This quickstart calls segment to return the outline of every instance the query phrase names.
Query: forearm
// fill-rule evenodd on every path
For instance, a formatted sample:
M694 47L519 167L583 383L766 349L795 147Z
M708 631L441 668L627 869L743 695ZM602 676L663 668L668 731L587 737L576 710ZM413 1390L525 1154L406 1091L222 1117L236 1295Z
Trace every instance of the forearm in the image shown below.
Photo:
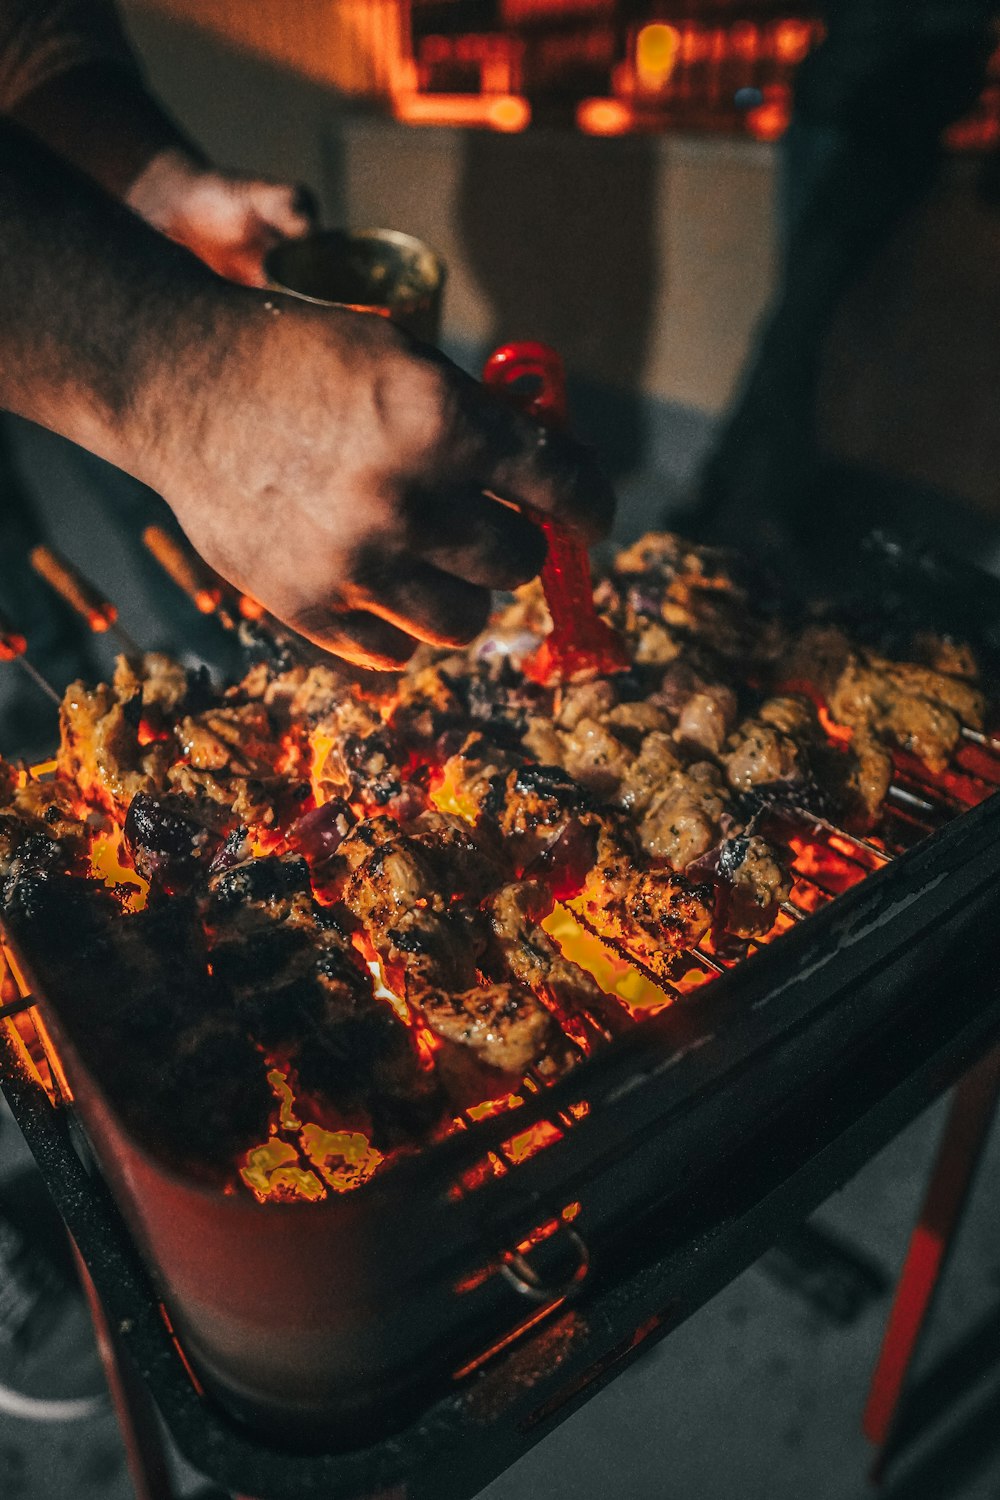
M233 296L247 295L225 285L187 252L163 239L16 126L0 120L0 404L79 443L146 480L155 469L150 462L167 402L171 424L176 424L178 406L190 399L194 413L199 380L217 345L218 325Z
M204 166L207 160L147 90L138 72L114 61L92 62L47 80L11 107L10 117L65 159L95 179L108 192L121 199L154 158L166 151L179 152L194 165Z

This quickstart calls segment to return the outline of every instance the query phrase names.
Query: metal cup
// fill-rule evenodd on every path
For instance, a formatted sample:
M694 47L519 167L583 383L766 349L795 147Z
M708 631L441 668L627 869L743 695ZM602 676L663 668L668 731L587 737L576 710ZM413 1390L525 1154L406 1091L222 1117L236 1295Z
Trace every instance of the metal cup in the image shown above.
M282 241L267 254L264 264L270 287L319 305L338 306L387 316L421 340L432 343L438 340L446 266L442 258L424 242L402 231L387 229L368 229L356 231L324 230L300 239Z

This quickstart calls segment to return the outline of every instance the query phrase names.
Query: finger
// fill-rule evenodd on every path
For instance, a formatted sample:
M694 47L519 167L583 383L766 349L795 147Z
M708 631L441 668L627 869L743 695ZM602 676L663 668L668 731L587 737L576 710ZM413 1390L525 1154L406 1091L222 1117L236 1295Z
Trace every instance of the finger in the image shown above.
M415 639L388 622L364 610L336 612L319 607L302 611L285 622L300 634L321 648L356 666L378 671L395 670L403 668L418 646Z
M494 393L481 389L468 417L477 426L481 445L477 477L483 488L534 510L578 532L587 542L598 540L610 532L616 504L613 488L592 449L563 433L541 427L538 423L508 408Z
M262 181L246 183L247 196L254 214L275 230L282 237L295 238L306 234L313 226L315 217L312 200L306 189L286 184L274 184Z
M426 563L477 586L492 589L514 589L540 573L547 547L541 529L519 512L474 490L447 497L426 496L411 507L411 528L415 550Z
M489 615L491 600L489 591L414 558L372 551L358 557L352 570L352 584L343 590L346 604L351 608L362 608L423 641L436 645L462 646L474 638L484 627Z

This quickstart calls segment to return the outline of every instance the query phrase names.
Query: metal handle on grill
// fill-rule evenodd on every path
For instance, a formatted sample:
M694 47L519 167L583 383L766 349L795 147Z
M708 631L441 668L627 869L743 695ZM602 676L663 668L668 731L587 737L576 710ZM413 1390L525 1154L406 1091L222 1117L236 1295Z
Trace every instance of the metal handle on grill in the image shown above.
M547 555L540 577L552 620L552 631L524 668L526 675L543 684L554 685L561 681L628 670L630 663L625 643L597 613L593 603L593 588L587 549L568 529L544 517L536 516L547 540ZM561 428L568 424L568 403L564 365L557 351L546 345L528 340L499 346L487 359L483 372L484 383L509 393L520 409L545 425Z
M576 1230L564 1223L556 1230L556 1235L564 1235L577 1256L577 1264L571 1275L555 1282L546 1282L520 1251L505 1252L499 1267L501 1274L519 1295L539 1304L564 1299L573 1293L584 1280L590 1270L590 1254L585 1242Z

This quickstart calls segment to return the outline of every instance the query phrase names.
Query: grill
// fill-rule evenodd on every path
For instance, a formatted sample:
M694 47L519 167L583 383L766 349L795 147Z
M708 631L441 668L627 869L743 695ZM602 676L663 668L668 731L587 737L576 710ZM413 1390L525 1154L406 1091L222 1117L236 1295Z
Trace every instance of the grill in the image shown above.
M4 948L20 997L7 1004L0 1053L3 1088L117 1331L188 1459L215 1480L263 1500L306 1495L462 1497L473 1493L612 1377L643 1347L668 1332L820 1202L1000 1035L993 887L1000 864L1000 743L970 731L950 768L939 776L899 755L881 838L862 838L787 802L762 813L794 842L796 880L773 931L738 958L706 939L679 959L665 981L601 940L617 1009L586 1017L576 1041L593 1054L552 1085L528 1073L516 1112L462 1120L463 1128L343 1199L309 1208L310 1233L299 1204L257 1205L181 1183L129 1142L39 989L30 984L30 955ZM965 579L883 547L877 572L927 615L969 610ZM344 1297L317 1330L302 1323L334 1266ZM312 1383L317 1331L325 1372L322 1391ZM205 591L205 609L239 610ZM302 1389L283 1401L291 1370ZM572 937L585 947L597 940L580 927Z

